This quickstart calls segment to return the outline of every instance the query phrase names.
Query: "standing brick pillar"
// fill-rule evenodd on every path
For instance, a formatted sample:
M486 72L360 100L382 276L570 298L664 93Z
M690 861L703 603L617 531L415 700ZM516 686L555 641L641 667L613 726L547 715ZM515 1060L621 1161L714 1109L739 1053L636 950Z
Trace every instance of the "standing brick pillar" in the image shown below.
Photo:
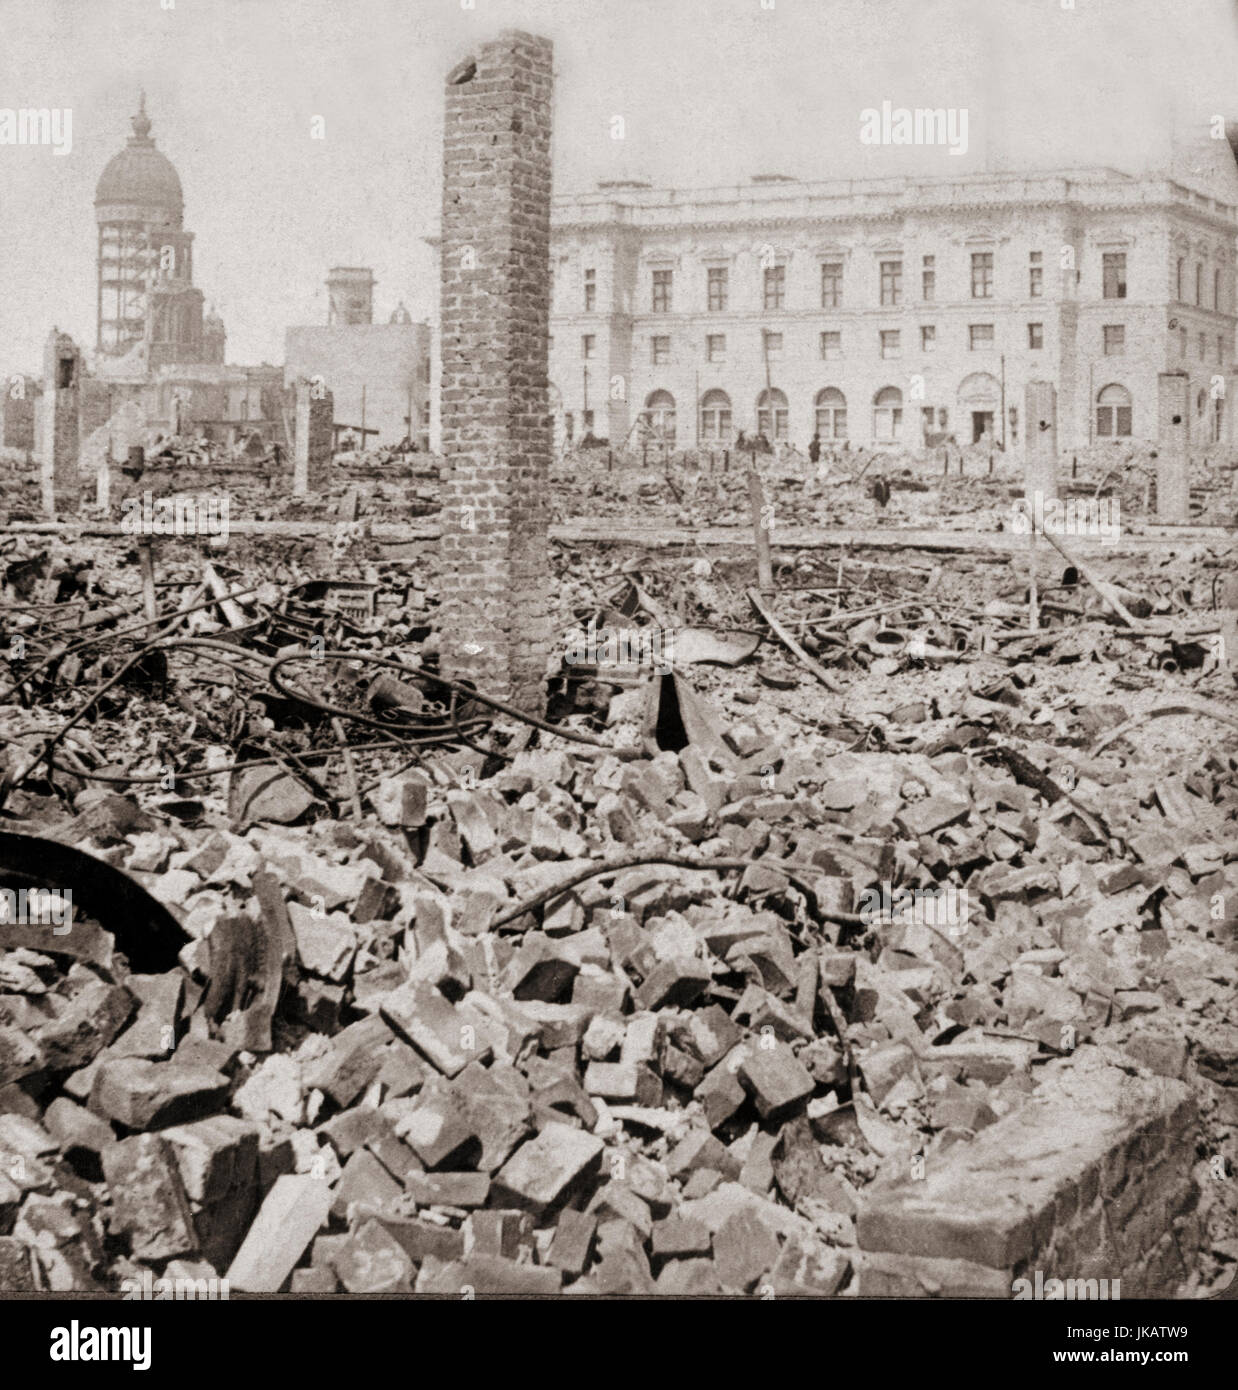
M323 386L300 380L296 385L294 442L293 496L304 496L308 493L325 491L329 482L329 468L332 455L333 414L333 394Z
M1185 372L1163 372L1158 375L1157 513L1161 521L1185 523L1189 520L1189 379Z
M54 517L58 509L76 508L78 483L79 419L81 365L80 352L72 338L54 328L45 345L42 407L41 486L43 508L49 517Z
M1025 437L1025 493L1029 506L1034 506L1034 494L1039 492L1045 500L1058 497L1056 392L1053 383L1041 381L1028 381L1025 392L1024 433Z
M442 448L448 464L442 535L442 670L450 678L473 680L479 688L532 713L544 713L546 669L550 648L549 475L552 441L548 386L550 255L552 43L524 33L509 30L452 71L446 89L444 194L441 260Z

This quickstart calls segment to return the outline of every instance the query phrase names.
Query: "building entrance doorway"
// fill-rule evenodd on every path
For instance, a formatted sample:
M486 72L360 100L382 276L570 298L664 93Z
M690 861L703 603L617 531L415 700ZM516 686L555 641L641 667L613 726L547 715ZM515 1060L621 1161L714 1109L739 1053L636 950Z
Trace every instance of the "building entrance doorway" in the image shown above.
M973 410L971 413L972 417L972 443L978 443L985 435L992 439L994 426L994 412L990 411Z

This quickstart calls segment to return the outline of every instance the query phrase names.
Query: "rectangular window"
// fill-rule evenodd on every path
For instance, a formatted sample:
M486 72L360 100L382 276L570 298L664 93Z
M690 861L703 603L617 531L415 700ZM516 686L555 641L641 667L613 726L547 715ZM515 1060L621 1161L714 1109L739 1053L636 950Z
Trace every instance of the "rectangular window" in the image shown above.
M1213 308L1219 310L1221 306L1221 269L1214 269L1213 282Z
M724 267L709 267L707 271L707 307L710 312L721 312L727 308L728 298L728 269Z
M729 406L718 406L708 396L701 409L701 440L722 441L729 441L731 430L731 412Z
M922 259L922 298L924 302L933 302L935 298L935 256L926 254Z
M672 304L672 295L673 273L670 269L652 271L652 291L651 308L653 313L670 313Z
M920 331L921 351L926 353L935 351L935 325L922 325Z
M758 405L757 419L758 433L766 439L783 440L788 437L788 410L785 404L779 404L786 399L778 391L772 410L765 400L764 393Z
M592 268L584 270L584 308L586 312L593 312L596 307L596 271Z
M883 359L897 358L901 356L901 347L900 332L896 330L886 330L880 332L880 351Z
M1202 264L1197 263L1195 269L1195 304L1202 307L1202 285L1203 269Z
M1201 360L1206 360L1207 356L1207 334L1201 331L1198 336L1198 354Z
M843 263L839 261L828 261L821 264L821 303L823 308L836 308L841 306L843 301Z
M651 361L653 365L664 365L670 362L670 346L671 340L669 336L661 335L651 337Z
M1109 299L1126 297L1126 253L1103 253L1103 297Z
M592 434L594 422L594 410L582 410L582 427L586 435Z
M594 334L587 334L582 336L581 343L581 352L582 358L588 360L593 358L595 354L596 338Z
M993 253L973 253L971 257L971 297L979 299L991 298L993 294Z
M711 334L706 336L707 361L712 362L722 362L726 360L726 337L722 334Z
M765 268L763 284L763 301L765 310L776 310L784 307L785 293L785 266L780 265Z
M1183 258L1178 258L1176 264L1176 292L1175 297L1180 303L1183 299L1185 262Z
M901 406L875 406L873 413L874 419L873 435L878 442L896 442L901 439L902 418L903 412Z
M783 350L783 334L779 332L765 332L763 336L763 343L766 360L776 360L781 358Z
M922 436L926 437L934 432L935 407L921 407L922 427Z
M1028 347L1033 350L1043 348L1043 324L1039 323L1028 323Z
M889 260L880 262L880 302L883 307L897 306L901 303L902 287L902 260Z
M1037 250L1029 254L1029 297L1043 297L1043 254Z
M994 341L994 326L990 324L971 324L969 328L969 349L974 351L992 348Z
M1180 346L1180 353L1183 358L1186 358L1188 354L1188 331L1184 328L1179 330Z
M1223 335L1218 335L1216 340L1217 344L1217 357L1218 363L1224 363L1224 339Z
M1123 355L1125 346L1125 334L1123 325L1104 325L1103 330L1103 355Z
M825 360L837 360L842 357L841 342L841 331L821 331L820 338L820 357Z

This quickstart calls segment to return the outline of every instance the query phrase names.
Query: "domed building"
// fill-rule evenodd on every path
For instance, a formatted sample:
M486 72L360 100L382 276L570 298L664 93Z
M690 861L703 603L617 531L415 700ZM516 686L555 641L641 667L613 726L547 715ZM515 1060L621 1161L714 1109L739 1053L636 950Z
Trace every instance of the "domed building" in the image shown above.
M106 165L96 187L95 207L98 230L97 273L97 352L101 358L133 357L135 366L151 372L168 363L201 361L203 353L203 294L193 286L193 234L183 229L183 192L176 168L155 145L143 93L127 144Z

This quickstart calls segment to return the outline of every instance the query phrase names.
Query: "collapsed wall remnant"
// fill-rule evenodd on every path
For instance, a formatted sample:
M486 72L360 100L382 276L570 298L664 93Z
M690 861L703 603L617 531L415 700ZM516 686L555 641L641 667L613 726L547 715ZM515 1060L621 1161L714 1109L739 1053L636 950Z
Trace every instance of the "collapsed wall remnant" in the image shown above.
M1189 499L1189 378L1185 372L1160 372L1158 381L1157 510L1158 520L1183 523L1190 520Z
M71 337L53 328L45 346L41 455L41 488L43 508L49 517L55 517L58 507L63 510L73 502L78 487L79 397L81 373L80 351Z
M442 429L447 481L443 512L443 672L450 677L467 679L530 712L542 712L550 642L548 540L551 431L548 385L550 243L552 43L524 33L508 30L452 72L447 83L441 269Z
M133 449L141 452L146 433L146 419L144 411L136 401L126 401L97 429L83 442L80 466L88 475L93 471L96 481L96 504L105 514L109 514L120 464L133 461Z
M1141 1079L1115 1067L1079 1067L1049 1076L1027 1103L967 1143L958 1143L927 1164L926 1172L866 1190L857 1219L861 1292L864 1296L1031 1297L1016 1286L1018 1280L1107 1281L1113 1297L1168 1297L1190 1274L1189 1260L1196 1242L1195 1103L1183 1082L1157 1076Z
M334 401L332 393L320 384L300 380L296 385L294 444L293 495L300 496L324 490L328 486L334 417Z

